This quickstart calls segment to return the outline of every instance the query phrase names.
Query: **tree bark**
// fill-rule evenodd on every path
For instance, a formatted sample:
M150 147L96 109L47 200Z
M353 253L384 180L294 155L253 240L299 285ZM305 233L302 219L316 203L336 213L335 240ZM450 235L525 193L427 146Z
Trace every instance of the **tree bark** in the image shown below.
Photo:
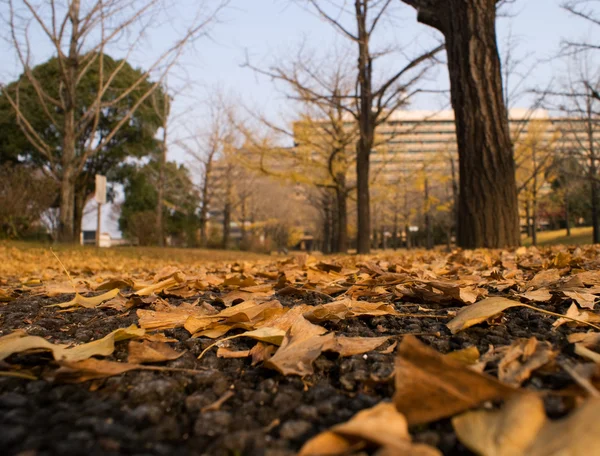
M167 130L166 119L163 126L163 142L161 146L158 165L159 167L159 172L157 188L156 222L157 235L159 247L165 247L164 218L164 203L165 171L167 155Z
M60 195L59 222L59 241L67 243L74 243L74 217L76 166L76 134L75 111L77 104L76 94L79 59L78 41L80 37L79 27L80 1L73 1L70 6L69 19L71 26L71 34L68 55L65 65L64 84L61 95L64 101L63 146L61 161L62 169Z
M500 63L497 46L495 26L497 0L401 0L418 8L418 20L440 30L445 37L451 88L451 99L454 110L459 157L460 195L458 211L459 222L457 240L458 246L465 248L500 248L520 245L517 191L513 151L509 133L508 116L503 97Z
M564 200L565 212L566 232L566 236L569 237L571 236L570 219L569 195L567 187L565 188Z
M368 254L370 250L370 236L371 232L369 178L370 172L370 154L373 146L374 138L375 121L373 117L372 68L372 60L369 48L369 41L370 35L367 28L366 17L366 2L355 0L355 8L358 32L358 81L360 102L359 129L360 136L357 145L357 158L356 162L357 180L357 225L358 230L357 245L357 254Z
M337 217L337 251L339 252L346 253L348 249L347 206L347 196L345 188L338 186L336 189ZM345 183L345 177L343 174L337 178Z

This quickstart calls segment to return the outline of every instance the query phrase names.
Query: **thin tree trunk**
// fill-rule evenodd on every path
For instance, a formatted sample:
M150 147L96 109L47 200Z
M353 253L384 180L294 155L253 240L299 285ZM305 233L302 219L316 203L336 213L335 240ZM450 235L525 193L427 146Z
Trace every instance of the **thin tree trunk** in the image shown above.
M165 176L165 172L167 153L167 132L166 125L163 125L163 141L160 152L158 166L159 164L159 175L157 187L156 223L158 242L158 247L164 247L165 243L164 222L164 198Z
M348 249L348 239L347 216L347 196L344 188L337 187L336 190L337 214L337 251L339 252L346 253Z
M230 239L231 212L231 202L226 202L224 206L223 217L223 227L222 248L226 249L229 247Z
M392 239L393 249L397 251L398 245L398 212L399 211L395 210L394 215L393 228Z
M424 184L424 216L425 220L426 240L426 248L429 250L433 248L433 242L431 221L431 217L429 195L429 189L428 180L426 177Z
M564 200L565 210L566 232L566 236L569 237L571 236L570 217L569 196L568 190L566 187L565 190Z
M358 34L358 81L360 102L359 129L360 137L357 144L357 158L356 162L357 178L357 222L358 227L357 248L357 253L366 254L370 252L370 245L371 223L369 182L370 166L370 154L373 146L375 125L373 117L372 68L372 61L369 49L369 34L366 22L366 13L367 3L359 0L355 0L355 6Z
M81 235L83 214L86 202L85 188L77 191L74 198L74 207L73 230L73 238L75 243L79 242Z

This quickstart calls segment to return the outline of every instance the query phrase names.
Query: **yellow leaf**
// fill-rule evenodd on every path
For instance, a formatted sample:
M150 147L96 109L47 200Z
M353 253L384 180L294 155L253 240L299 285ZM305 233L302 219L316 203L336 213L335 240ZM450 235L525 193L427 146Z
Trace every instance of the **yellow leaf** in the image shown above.
M75 307L94 308L98 306L104 302L114 298L119 294L119 288L115 288L105 293L97 296L91 297L85 297L77 293L76 293L74 298L70 301L62 303L50 305L46 307L55 307L66 308Z
M500 297L491 297L470 305L462 309L457 313L456 317L449 322L447 326L451 331L454 334L478 323L485 321L509 308L519 306L524 306L520 302Z

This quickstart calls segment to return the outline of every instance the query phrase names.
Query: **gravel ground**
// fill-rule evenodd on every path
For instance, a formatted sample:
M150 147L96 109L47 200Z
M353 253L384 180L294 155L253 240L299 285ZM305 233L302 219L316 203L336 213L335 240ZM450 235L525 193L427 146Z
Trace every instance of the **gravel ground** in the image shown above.
M372 353L343 358L334 353L323 353L315 363L315 374L306 378L288 377L260 366L252 367L250 359L218 359L213 349L200 361L196 356L213 341L206 338L192 339L185 329L165 330L166 335L179 340L172 345L177 351L187 351L181 358L164 364L171 367L197 369L199 373L132 371L119 376L77 384L60 384L47 381L0 377L0 453L4 455L159 454L284 456L295 454L306 440L331 426L350 419L356 412L392 398L394 354ZM518 338L535 336L540 340L548 340L561 351L561 357L570 357L565 335L572 330L565 325L552 332L551 326L555 319L524 308L508 309L497 326L479 325L452 336L445 325L448 319L381 317L365 317L324 324L327 328L348 336L371 336L414 334L443 353L475 345L484 353L491 346L507 345ZM87 342L102 337L117 328L138 322L134 309L125 314L110 310L78 310L62 314L44 305L67 300L70 296L43 299L24 295L9 303L0 303L0 335L22 327L31 335L42 336L54 342ZM445 454L467 455L471 453L458 442L448 419L411 429L414 440L436 446ZM12 365L19 364L42 378L54 369L48 353L13 355L8 360ZM536 372L523 387L539 390L557 390L573 383L563 372ZM560 416L565 413L563 402L551 394L544 399L549 416ZM276 297L285 305L292 306L301 302L316 304L325 302L320 295L300 298ZM110 360L127 360L126 342L120 342ZM231 340L230 348L238 350L249 349L254 342L242 339ZM424 313L415 305L399 301L393 303L403 312ZM568 302L542 306L551 311L565 313ZM227 398L220 408L205 409L220 398ZM439 310L438 306L421 303L423 307ZM217 309L223 306L213 299L212 303ZM493 364L486 370L494 374ZM198 295L185 300L192 303ZM385 350L391 341L377 350Z

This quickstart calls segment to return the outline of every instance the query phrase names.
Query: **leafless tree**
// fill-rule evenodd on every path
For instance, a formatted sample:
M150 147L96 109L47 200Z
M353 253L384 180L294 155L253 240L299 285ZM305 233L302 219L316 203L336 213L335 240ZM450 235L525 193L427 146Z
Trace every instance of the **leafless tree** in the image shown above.
M376 128L387 121L394 111L403 106L418 92L417 83L430 68L434 57L444 47L440 46L423 53L412 59L399 70L379 84L374 81L374 64L377 58L387 53L374 51L372 40L392 4L392 0L355 0L351 9L345 1L340 7L324 0L303 0L321 17L343 36L352 42L356 50L357 65L355 69L354 93L342 97L319 86L319 78L314 78L309 71L305 73L313 79L307 83L302 83L302 89L308 99L329 104L344 111L354 118L358 125L359 134L356 144L357 208L358 230L357 250L360 254L370 252L371 217L369 188L370 176L370 156L375 143ZM291 83L307 80L294 77L294 71L305 70L301 63L288 67L281 65L275 65L261 72L273 78ZM351 26L346 26L345 16L350 16Z
M520 243L518 204L514 160L509 128L507 111L503 97L501 70L496 38L496 21L498 0L400 0L416 9L418 21L439 30L444 36L451 87L451 99L454 110L459 154L460 189L457 244L464 248L514 246Z
M311 198L316 203L330 205L332 192L335 196L335 221L328 233L334 241L328 251L343 252L348 251L348 210L347 205L349 193L356 189L355 179L348 174L355 161L355 146L358 136L357 124L354 117L349 115L343 104L349 106L354 87L353 80L347 76L350 72L344 55L331 55L319 60L307 55L301 47L290 66L283 65L267 71L248 65L259 73L271 75L286 85L284 91L288 99L296 102L297 108L288 126L272 122L263 115L254 115L262 125L282 137L294 142L294 147L287 149L254 147L263 157L257 161L260 165L260 171L268 175L323 189L325 197ZM328 95L327 100L313 95L318 91ZM289 170L282 170L281 162L289 163ZM331 208L321 208L321 212L329 214ZM253 132L244 128L247 137ZM250 142L258 142L249 137Z
M163 0L97 0L83 3L79 0L50 0L42 3L30 0L4 0L8 9L6 26L23 73L35 91L44 114L62 140L61 150L52 150L20 108L19 89L14 94L0 88L14 110L20 127L33 146L49 163L49 171L60 184L60 241L73 242L75 182L88 160L107 145L123 125L129 122L134 113L161 84L188 44L207 33L209 24L213 23L217 14L225 5L228 0L218 0L209 8L209 0L203 1L194 13L180 35L160 52L157 58L148 64L145 72L127 88L117 91L111 85L130 57L139 47L151 27L157 23L165 5ZM60 70L55 84L60 88L59 97L54 97L45 91L32 70L33 32L40 34L51 47L58 61ZM101 137L96 134L102 111L115 105L141 88L151 76L154 80L109 133ZM93 66L99 69L97 95L91 104L85 107L83 114L79 112L78 88L83 77ZM105 51L115 45L126 46L125 57L110 71L103 64ZM56 112L61 112L61 121L57 119Z

